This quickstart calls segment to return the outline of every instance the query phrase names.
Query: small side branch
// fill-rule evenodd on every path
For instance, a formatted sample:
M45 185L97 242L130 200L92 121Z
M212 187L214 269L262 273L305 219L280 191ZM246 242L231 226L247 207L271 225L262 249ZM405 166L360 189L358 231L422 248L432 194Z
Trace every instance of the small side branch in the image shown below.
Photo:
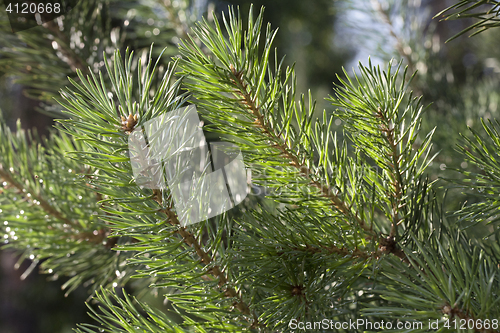
M48 202L45 199L30 188L25 187L14 179L10 174L1 168L0 169L0 178L4 179L4 181L13 186L21 193L25 191L31 194L33 199L37 200L44 211L49 215L77 229L82 229L76 223L70 220L57 210Z
M42 196L32 189L24 186L13 178L11 174L0 168L0 178L15 188L21 193L27 192L31 194L32 199L36 200L45 213L75 229L82 231L81 225L77 222L70 220L66 216L54 207L46 200ZM70 238L78 240L85 240L97 244L101 244L107 238L108 234L107 230L102 229L97 232L97 235L92 232L83 232L71 235ZM117 239L111 238L106 242L105 247L110 248L116 244ZM49 230L53 228L52 226L48 226Z

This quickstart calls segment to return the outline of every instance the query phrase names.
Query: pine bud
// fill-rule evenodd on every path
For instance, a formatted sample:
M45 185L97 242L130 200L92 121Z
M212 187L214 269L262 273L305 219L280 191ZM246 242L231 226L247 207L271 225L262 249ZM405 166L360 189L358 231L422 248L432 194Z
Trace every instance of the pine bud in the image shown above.
M138 116L137 114L133 116L132 114L129 114L128 118L121 116L122 124L122 129L128 133L132 132L134 129L138 121Z

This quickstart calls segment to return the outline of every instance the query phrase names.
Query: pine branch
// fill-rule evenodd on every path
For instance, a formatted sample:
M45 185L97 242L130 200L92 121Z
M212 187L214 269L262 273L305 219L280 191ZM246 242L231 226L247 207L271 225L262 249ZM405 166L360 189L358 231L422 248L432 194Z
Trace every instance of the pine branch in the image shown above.
M378 68L373 68L371 64L367 67L360 65L361 76L354 74L354 80L350 79L346 73L347 80L338 77L342 84L335 89L335 96L330 98L334 105L343 109L335 110L335 114L345 121L352 140L384 173L380 174L373 172L366 178L377 190L381 196L387 196L386 203L391 206L389 210L381 207L391 219L391 231L388 237L397 238L397 227L408 214L407 207L409 199L406 194L413 190L417 184L425 169L435 156L429 158L432 137L434 130L429 133L415 152L413 146L417 139L421 124L421 114L423 109L420 105L420 98L413 98L411 93L406 97L406 69L401 82L397 83L399 67L393 75L390 66L388 72L383 72ZM385 186L386 181L390 186ZM390 99L385 98L390 95Z
M79 71L80 83L71 81L78 93L68 89L64 95L63 104L72 115L72 119L63 122L64 130L90 145L91 151L76 151L73 156L101 171L91 185L108 198L103 200L109 204L102 208L107 215L100 217L111 224L114 236L135 238L138 242L119 246L117 250L130 253L140 251L131 263L143 266L135 277L149 277L158 274L163 274L170 269L169 265L157 266L156 258L140 255L144 252L149 253L151 249L161 248L162 262L168 257L173 266L184 257L184 264L189 265L189 282L186 286L185 268L172 274L173 278L179 280L178 293L170 296L182 304L191 298L193 294L205 293L219 294L221 288L227 300L236 299L231 306L247 317L253 313L243 299L240 291L231 286L227 273L212 258L210 252L219 253L220 243L212 244L210 251L205 250L200 238L186 228L181 226L177 215L173 209L172 197L163 198L168 195L168 190L152 190L140 187L135 182L131 168L130 157L127 153L129 135L137 127L167 112L180 108L185 102L185 95L179 92L181 80L172 82L175 71L175 61L167 70L159 81L153 97L150 93L152 81L157 72L160 61L153 62L151 55L147 63L138 62L138 74L132 74L133 53L127 51L124 62L119 52L115 53L113 61L106 63L109 84L102 74L85 77ZM189 303L188 307L196 317L205 317L195 304ZM254 313L252 327L262 326ZM216 315L206 315L207 320L214 323L217 319ZM231 311L227 309L218 309L226 314ZM184 250L182 244L188 246L189 251ZM140 79L136 82L131 78L136 76ZM176 235L180 236L181 243L177 241ZM109 98L111 90L114 98ZM165 242L173 245L167 247ZM162 284L160 277L158 284Z
M244 149L246 156L254 163L252 167L261 169L264 174L269 171L273 175L263 179L267 185L279 186L283 183L291 198L300 195L286 185L288 177L292 181L297 181L297 175L305 187L314 188L318 206L328 201L336 215L343 216L345 221L354 220L366 238L373 238L376 234L364 219L363 212L353 212L353 204L342 198L347 193L335 193L333 189L321 183L319 173L344 167L341 163L345 155L341 152L335 157L339 161L330 161L328 155L329 132L331 121L323 127L317 123L313 126L314 104L310 97L308 110L303 101L295 102L295 86L293 69L288 69L282 82L281 63L276 58L274 71L269 62L269 56L275 34L268 25L264 51L260 54L258 47L262 22L262 12L254 22L251 14L249 19L247 32L243 41L242 23L234 12L230 11L229 20L223 19L229 38L225 38L219 22L215 19L215 28L205 22L195 29L195 35L212 53L214 60L202 52L193 39L182 44L180 51L187 58L181 61L181 66L186 77L187 86L204 107L200 109L220 132L228 135L228 140L234 142ZM348 178L336 179L325 173L327 184L338 183L341 188ZM242 61L241 44L242 42L246 60ZM217 91L230 92L232 96L217 94ZM296 121L297 129L290 124ZM263 146L260 151L255 148ZM293 169L298 170L298 175Z
M396 72L359 64L361 75L347 76L335 89L333 115L344 120L348 139L338 141L331 128L333 118L323 112L323 120L314 122L315 106L310 93L307 108L304 95L296 101L294 71L288 68L283 72L276 56L273 69L268 57L275 34L268 25L263 49L261 43L262 14L254 21L251 12L247 31L243 32L241 19L230 9L229 19L215 20L213 26L204 21L194 32L208 52L193 38L183 43L181 66L185 81L173 81L176 62L163 73L150 54L147 64L127 52L125 62L118 51L110 62L105 58L107 74L82 73L78 59L67 57L69 66L76 69L81 82L70 81L74 86L64 90L62 103L71 117L58 128L72 136L71 140L62 134L52 155L25 149L26 143L10 145L10 136L0 142L0 178L9 184L0 190L3 213L11 217L6 232L19 232L19 244L36 254L35 260L46 259L45 264L71 276L75 259L77 273L69 281L70 291L85 279L94 285L125 282L130 275L153 288L166 288L166 300L171 301L176 320L126 296L120 297L111 290L96 293L103 313L91 311L101 326L81 325L78 332L95 332L99 329L121 332L239 331L243 330L284 331L291 319L315 322L321 317L340 321L355 318L360 312L374 319L438 320L442 324L443 318L473 320L475 332L499 332L476 325L479 319L499 317L500 268L496 259L461 232L451 228L436 204L434 194L424 172L430 161L432 131L423 138L419 136L423 107L407 90L409 83ZM182 107L187 102L187 92L218 134L240 146L257 179L276 189L275 198L286 205L242 207L236 218L221 215L188 227L182 227L169 189L153 190L140 186L132 171L129 142L131 133L155 118ZM470 149L463 148L470 161L482 169L482 173L464 181L486 190L481 204L461 211L463 219L487 221L497 218L497 188L500 167L495 154L500 144L497 126L484 126L493 147L475 133L477 141L469 140ZM27 191L41 205L39 210L49 215L44 219L34 207L28 216L14 218L19 210L15 197ZM80 179L54 173L63 162L82 173L80 165L91 166ZM25 184L7 167L22 164L20 175L45 172L43 186L28 176ZM58 197L68 206L43 198L49 174ZM78 210L73 204L83 199L90 205ZM10 230L27 224L36 230ZM58 228L45 228L50 217ZM54 166L48 168L40 158L50 159ZM23 212L32 206L22 198ZM99 202L104 213L94 217ZM482 218L481 208L491 207ZM39 163L35 169L25 159Z
M30 194L30 199L35 202L49 215L79 232L76 234L71 234L69 237L74 240L90 242L98 245L102 245L104 240L107 241L103 244L106 248L110 249L116 245L118 238L108 238L110 231L104 227L97 230L87 232L80 223L71 220L54 207L39 193L28 186L24 186L13 178L10 173L3 169L0 163L0 180L3 179L8 184L10 184L16 188L19 194L28 193ZM48 225L46 229L53 229L53 225ZM38 178L35 174L35 179Z
M7 171L3 170L0 164L0 180L3 179L8 184L10 184L16 188L19 194L28 193L30 194L30 199L35 202L49 215L58 220L79 231L78 234L74 234L70 235L70 238L76 240L87 241L95 244L102 245L104 240L109 236L109 230L103 229L98 229L97 234L94 232L86 232L82 225L75 221L69 219L54 207L43 197L31 188L28 186L24 186L13 178ZM105 248L111 248L116 245L117 239L115 238L109 238L105 244ZM47 229L53 229L53 226L49 225L48 224ZM38 178L36 175L34 179Z
M449 42L470 31L474 32L468 37L471 37L487 30L491 28L500 27L500 1L494 0L462 0L457 3L448 7L437 14L433 17L444 17L440 20L466 19L471 18L477 19L477 22L472 24L458 33L448 39L446 42Z
M396 82L399 69L394 73L382 73L380 69L360 66L362 78L355 77L359 87L348 78L348 82L341 81L334 104L343 108L334 114L347 121L354 142L385 172L381 175L373 172L364 177L390 207L387 213L390 218L391 230L388 236L378 236L363 218L364 212L352 213L353 203L349 204L329 187L322 185L311 166L318 168L311 152L318 152L321 167L334 170L335 163L323 162L322 156L327 155L328 142L322 141L329 136L324 132L318 131L313 136L310 124L314 108L310 100L308 112L300 102L298 112L294 103L294 84L285 85L294 72L287 69L284 83L280 81L280 65L276 65L274 72L269 68L268 57L274 35L268 26L264 51L259 58L257 51L262 12L254 23L250 14L249 27L244 40L242 40L241 23L234 13L230 12L229 20L223 19L229 38L225 37L216 19L214 29L204 21L195 31L195 35L211 52L212 58L203 53L193 41L187 42L181 47L181 52L186 58L180 61L187 86L199 103L206 108L205 114L219 132L235 138L234 142L247 150L253 161L262 160L256 167L267 167L267 163L273 168L278 165L285 170L289 165L298 170L300 175L307 179L306 186L318 188L321 198L326 198L334 209L346 218L346 222L352 219L369 239L374 239L378 246L376 251L368 252L353 250L353 257L375 258L390 253L404 262L410 262L396 240L398 225L412 213L407 210L410 198L406 197L405 192L411 193L415 188L422 190L418 180L433 157L428 158L432 132L427 135L416 152L412 152L420 128L422 107L419 98L405 97L406 90L405 73L401 82ZM262 153L256 148L265 146L279 152ZM334 153L339 165L346 164L336 149ZM300 125L296 133L290 125L292 118ZM246 59L241 61L240 49L242 41ZM362 198L363 186L360 190L353 191L353 195ZM342 247L330 247L338 254L344 254ZM383 108L388 114L379 115L377 107ZM386 181L392 186L390 190L386 185ZM283 105L277 102L282 97ZM329 184L330 175L325 175ZM275 177L270 180L279 182ZM348 180L353 183L350 174ZM357 207L365 206L358 203Z
M481 119L482 133L475 129L469 128L469 135L462 135L463 139L462 143L458 145L458 150L466 160L472 166L476 167L476 171L462 170L454 170L466 177L460 180L456 179L447 179L460 186L464 192L472 192L476 197L482 199L464 206L453 214L458 217L464 230L474 227L482 223L493 226L493 229L482 237L486 240L491 235L496 234L500 229L500 218L498 214L500 203L497 198L499 193L500 181L500 164L497 153L500 148L500 124L498 120L487 120Z
M394 260L388 256L386 261L381 262L380 271L384 277L379 279L383 282L375 293L385 299L393 301L400 298L399 306L390 306L377 308L369 306L361 311L367 315L377 315L383 318L400 318L404 316L409 320L421 320L421 313L425 313L429 322L435 319L442 328L447 319L450 328L454 329L453 319L464 319L468 325L473 320L472 329L477 332L492 332L499 333L498 328L491 325L493 319L497 320L499 314L497 292L500 282L498 277L499 269L498 263L477 246L473 245L469 239L454 226L449 226L447 222L440 217L432 223L432 230L421 229L421 233L413 237L413 252L408 248L403 249L408 254L409 264ZM490 321L489 328L482 325L486 319ZM424 326L422 332L429 330ZM455 328L460 326L457 320Z
M264 134L273 142L273 147L278 149L284 157L288 159L291 165L298 169L303 176L310 179L310 184L320 190L323 196L329 199L334 207L345 216L349 219L351 218L355 219L359 226L370 236L375 236L374 231L369 227L367 223L358 217L358 214L354 214L340 198L332 192L332 190L318 181L311 170L306 165L300 161L298 157L287 144L287 142L281 137L281 133L276 133L274 128L271 127L265 122L259 106L256 105L256 100L252 98L247 88L247 84L242 80L242 73L237 71L231 63L230 69L235 78L233 82L235 85L235 91L241 98L239 101L248 109L255 118L254 124L261 129Z
M40 202L40 205L46 213L63 222L77 229L81 229L81 226L74 222L68 219L64 216L57 210L48 203L44 198L39 195L32 189L21 184L13 179L10 174L4 170L0 164L0 178L3 178L7 183L12 185L21 193L25 192L30 193L32 198Z
M29 200L36 202L38 206L40 206L45 213L74 229L79 231L79 233L71 235L71 239L89 241L96 244L102 244L102 242L106 237L107 233L104 229L100 229L97 235L92 232L86 233L82 225L76 221L70 219L57 209L51 205L41 193L28 185L29 183L27 180L25 185L15 179L11 173L4 169L2 164L0 162L0 180L4 180L9 186L9 184L18 190L18 194L22 195L25 193L29 194ZM47 228L51 229L54 227L48 224ZM34 175L35 181L38 177L38 175ZM4 129L1 133L5 133ZM20 130L19 125L17 130Z
M20 261L28 258L33 261L32 266L23 275L24 279L41 260L40 270L52 275L56 280L57 276L67 276L71 278L62 286L69 293L81 284L92 285L91 292L99 285L105 285L127 281L132 271L125 268L117 277L116 272L120 262L128 255L118 255L110 250L118 240L114 238L109 238L109 229L98 220L96 214L97 206L96 197L90 189L75 178L74 171L81 167L81 163L66 160L64 156L68 151L83 147L63 134L59 135L53 134L41 144L32 144L40 138L21 130L19 122L17 132L13 134L4 124L0 128L0 179L7 185L1 190L0 205L4 223L0 227L5 233L4 237L6 245L25 252L21 256Z

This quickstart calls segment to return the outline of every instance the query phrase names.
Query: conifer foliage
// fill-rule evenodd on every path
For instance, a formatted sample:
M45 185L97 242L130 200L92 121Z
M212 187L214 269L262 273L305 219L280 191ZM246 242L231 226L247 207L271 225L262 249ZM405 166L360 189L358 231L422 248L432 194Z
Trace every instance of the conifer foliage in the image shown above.
M428 180L426 169L436 155L432 148L433 132L420 131L426 109L408 87L413 76L401 63L390 62L384 67L359 64L357 75L344 72L329 99L332 108L319 112L311 94L298 94L293 66L285 68L272 44L277 32L263 22L262 10L256 17L252 8L245 23L237 9L231 8L228 15L197 23L179 46L180 57L172 59L166 67L163 56L154 57L153 46L146 58L127 50L103 55L104 68L97 72L77 69L58 99L66 118L59 121L51 137L42 141L34 134L19 129L14 134L3 124L0 129L0 209L5 245L20 250L46 273L69 278L63 287L69 292L82 284L90 289L94 302L89 302L90 314L99 325L80 324L76 332L269 332L302 331L308 321L314 331L377 331L366 326L334 326L363 319L372 323L391 322L393 332L428 332L430 323L438 323L439 332L459 332L462 319L471 332L500 332L500 249L487 240L473 242L455 221L459 218L470 223L493 223L497 235L498 190L491 186L500 180L498 123L485 124L486 139L479 134L462 144L463 155L483 172L465 173L460 185L478 188L482 200L448 216L442 211L442 199L435 194L436 182ZM131 131L156 118L190 104L195 104L207 131L241 148L247 170L251 170L251 194L237 209L195 224L181 227L170 189L151 189L137 185L130 161L128 142ZM168 307L158 310L119 288L126 285L143 293L161 292ZM334 119L343 120L343 133L333 132ZM255 195L265 190L266 198Z

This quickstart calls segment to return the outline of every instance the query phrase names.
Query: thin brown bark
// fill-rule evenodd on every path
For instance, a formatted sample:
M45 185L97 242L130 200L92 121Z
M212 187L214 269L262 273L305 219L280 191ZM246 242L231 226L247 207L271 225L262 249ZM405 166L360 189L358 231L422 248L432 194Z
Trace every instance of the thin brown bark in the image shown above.
M200 242L184 227L180 227L177 232L183 239L184 242L189 246L193 248L203 264L210 265L213 261L209 254L203 250ZM253 315L254 321L253 326L259 325L257 321L257 316L251 312L247 304L243 301L242 297L233 287L226 286L224 292L227 297L239 299L232 305L236 308L243 314L249 316ZM165 207L160 210L167 215L169 223L175 226L180 226L180 223L176 214L172 209L173 208L171 200L166 207L163 206L162 193L160 190L153 190L153 197L155 201L163 207ZM222 288L228 283L228 278L218 265L213 265L207 272L217 279L218 279L218 286Z

